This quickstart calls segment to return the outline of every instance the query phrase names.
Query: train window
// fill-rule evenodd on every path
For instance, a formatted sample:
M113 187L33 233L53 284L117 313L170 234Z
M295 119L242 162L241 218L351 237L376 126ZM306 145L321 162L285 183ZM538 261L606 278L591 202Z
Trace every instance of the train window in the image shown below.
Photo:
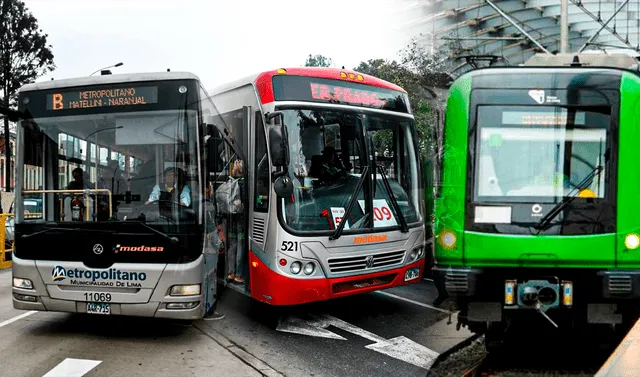
M516 107L480 106L478 114L479 136L477 141L479 152L475 178L475 199L502 201L534 200L542 202L556 202L557 198L569 195L581 181L587 180L583 195L595 198L604 198L606 194L607 142L607 130L611 122L610 109L591 108L587 110L549 106L532 109L525 107Z

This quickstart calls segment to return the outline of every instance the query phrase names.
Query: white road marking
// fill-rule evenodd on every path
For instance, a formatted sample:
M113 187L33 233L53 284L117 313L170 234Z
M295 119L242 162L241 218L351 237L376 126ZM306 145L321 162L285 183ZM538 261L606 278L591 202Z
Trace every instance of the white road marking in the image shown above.
M280 318L276 330L278 331L324 338L343 340L347 339L326 329L329 325L317 320L306 321L294 316L288 316L285 318Z
M24 318L33 314L37 313L37 311L30 311L28 312L27 312L0 323L0 328L10 324Z
M434 280L430 278L423 278L423 280L431 282L435 281Z
M452 312L448 310L440 308L427 304L406 298L386 292L382 291L375 291L375 293L384 295L397 299L414 304L420 306L434 310L449 314L455 314L455 312Z
M403 336L401 336L385 341L367 345L366 348L373 350L386 355L406 362L427 370L431 367L440 354L437 352L419 344Z
M439 353L421 345L403 336L396 337L389 340L332 316L324 314L310 314L311 320L305 320L295 317L289 317L280 321L276 330L304 335L343 340L347 339L326 329L328 326L333 326L369 340L374 344L367 345L366 348L374 351L428 370L432 366L439 354Z
M79 359L67 358L59 364L54 368L42 377L81 377L83 376L102 362L102 361Z

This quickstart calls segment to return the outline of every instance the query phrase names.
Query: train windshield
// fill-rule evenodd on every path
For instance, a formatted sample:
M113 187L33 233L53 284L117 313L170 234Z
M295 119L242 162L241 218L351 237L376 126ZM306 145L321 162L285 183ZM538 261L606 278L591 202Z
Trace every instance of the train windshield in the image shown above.
M166 225L197 223L197 205L193 204L199 193L197 130L198 112L188 104L185 86L159 84L154 86L101 90L82 89L61 93L27 92L21 96L24 111L37 116L22 122L23 142L22 155L24 210L36 212L39 216L28 216L26 220L43 220L47 222L93 222L136 221ZM173 96L159 97L162 90L176 91ZM55 110L56 100L61 109ZM169 107L161 101L172 102Z
M291 200L283 200L283 217L286 225L296 231L333 231L342 221L347 207L352 197L356 196L350 213L345 220L344 233L357 229L398 227L402 216L408 225L420 221L418 198L418 151L415 143L414 122L411 118L359 111L300 108L281 109L285 113L284 121L288 129L291 160L290 167L294 182L294 193Z
M579 187L578 196L588 198L601 199L606 197L608 158L608 131L610 123L610 108L592 107L588 108L504 106L478 106L477 154L475 178L475 197L477 201L541 202L554 203L569 195Z

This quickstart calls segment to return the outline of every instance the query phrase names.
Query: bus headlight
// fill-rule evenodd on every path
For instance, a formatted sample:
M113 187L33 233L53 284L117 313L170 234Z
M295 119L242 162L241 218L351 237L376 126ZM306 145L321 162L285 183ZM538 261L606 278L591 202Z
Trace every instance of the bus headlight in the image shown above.
M200 295L200 287L199 283L194 285L180 285L174 286L171 288L170 295L173 296L187 296Z
M308 262L304 267L304 272L306 275L310 275L314 273L315 269L315 266L313 262Z
M19 288L22 289L33 289L33 284L31 280L30 279L16 278L14 276L13 281L13 287Z
M634 234L630 234L626 236L624 243L626 248L630 250L634 250L640 246L640 238L638 235Z
M294 274L299 274L302 268L302 264L300 262L296 261L291 264L290 271Z
M421 258L424 254L424 247L420 247L415 248L409 253L410 261L414 261Z

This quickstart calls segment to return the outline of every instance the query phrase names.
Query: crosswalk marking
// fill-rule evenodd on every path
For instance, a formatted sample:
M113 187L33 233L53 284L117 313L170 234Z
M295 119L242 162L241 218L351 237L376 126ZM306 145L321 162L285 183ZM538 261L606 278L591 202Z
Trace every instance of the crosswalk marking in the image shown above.
M101 361L81 359L67 358L59 364L54 368L42 377L82 377L91 370L101 363Z

